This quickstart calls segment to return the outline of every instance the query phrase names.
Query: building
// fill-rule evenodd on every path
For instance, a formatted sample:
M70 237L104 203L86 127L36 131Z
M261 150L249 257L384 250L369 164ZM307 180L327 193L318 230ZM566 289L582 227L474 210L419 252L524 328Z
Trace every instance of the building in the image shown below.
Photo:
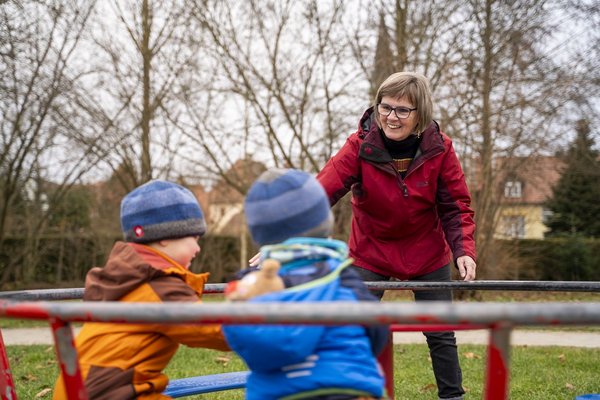
M265 171L266 167L262 163L249 159L237 160L233 165L216 184L208 194L207 203L207 219L210 234L230 236L240 236L245 230L245 220L243 214L243 203L245 194L251 185L261 173Z
M497 225L495 237L502 239L518 238L523 239L544 239L544 234L548 229L544 224L549 212L545 207L545 203L552 195L552 189L559 179L565 163L555 157L535 156L537 157L519 157L508 159L497 159L494 166L499 184L499 207L497 213Z

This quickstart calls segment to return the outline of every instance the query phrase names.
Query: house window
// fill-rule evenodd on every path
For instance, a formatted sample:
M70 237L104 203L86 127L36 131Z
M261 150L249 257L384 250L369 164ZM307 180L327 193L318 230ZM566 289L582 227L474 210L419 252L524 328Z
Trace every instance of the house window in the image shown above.
M525 238L525 216L507 216L503 218L504 235L510 238Z
M550 210L548 209L544 209L542 212L542 222L545 224L547 224L550 220L552 217L554 213Z
M505 183L504 190L504 196L507 198L521 198L522 196L522 182L518 181L508 181Z

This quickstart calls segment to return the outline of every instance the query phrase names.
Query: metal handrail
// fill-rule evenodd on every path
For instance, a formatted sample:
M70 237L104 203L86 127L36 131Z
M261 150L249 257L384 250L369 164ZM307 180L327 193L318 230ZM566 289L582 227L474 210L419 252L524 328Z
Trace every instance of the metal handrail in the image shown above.
M368 288L372 290L485 290L532 291L552 291L600 293L600 282L596 281L519 281L497 280L477 280L475 281L426 282L406 281L374 282L365 282ZM0 292L0 299L25 300L67 300L82 299L84 288L63 288L61 289L43 289ZM205 284L204 293L209 294L223 293L226 284Z
M49 320L55 318L70 322L91 322L169 323L174 324L182 323L299 324L335 325L354 324L457 324L474 323L492 326L500 324L515 326L520 325L579 325L600 324L600 303L588 302L566 303L559 302L541 303L491 303L451 302L403 303L400 308L397 303L389 302L378 303L370 302L319 302L319 307L309 307L303 303L261 303L259 308L254 303L238 302L208 303L139 303L105 302L66 303L56 302L27 302L0 300L0 316L5 317Z

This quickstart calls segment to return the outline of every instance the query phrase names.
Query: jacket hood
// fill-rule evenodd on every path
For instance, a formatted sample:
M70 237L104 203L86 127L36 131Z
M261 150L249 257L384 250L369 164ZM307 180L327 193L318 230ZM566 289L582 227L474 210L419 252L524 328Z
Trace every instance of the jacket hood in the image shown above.
M145 246L122 242L117 242L112 249L105 266L92 268L87 275L84 294L84 301L116 301L140 285L153 279L157 276L166 275L165 269L174 266L150 251L145 250ZM159 267L152 267L149 260L152 260L152 264Z

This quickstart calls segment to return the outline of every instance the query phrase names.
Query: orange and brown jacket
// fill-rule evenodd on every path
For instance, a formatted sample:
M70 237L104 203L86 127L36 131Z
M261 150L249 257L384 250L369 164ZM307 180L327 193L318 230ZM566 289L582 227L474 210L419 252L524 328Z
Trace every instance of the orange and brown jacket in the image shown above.
M162 372L178 348L179 344L223 350L229 350L222 334L220 325L123 324L119 323L85 323L76 339L81 371L90 400L127 399L171 399L161 393L168 383L168 378ZM165 255L145 245L117 242L112 250L107 263L104 267L91 269L86 278L84 301L161 302L199 302L209 274L194 274ZM67 399L62 379L59 375L53 395L54 400Z

